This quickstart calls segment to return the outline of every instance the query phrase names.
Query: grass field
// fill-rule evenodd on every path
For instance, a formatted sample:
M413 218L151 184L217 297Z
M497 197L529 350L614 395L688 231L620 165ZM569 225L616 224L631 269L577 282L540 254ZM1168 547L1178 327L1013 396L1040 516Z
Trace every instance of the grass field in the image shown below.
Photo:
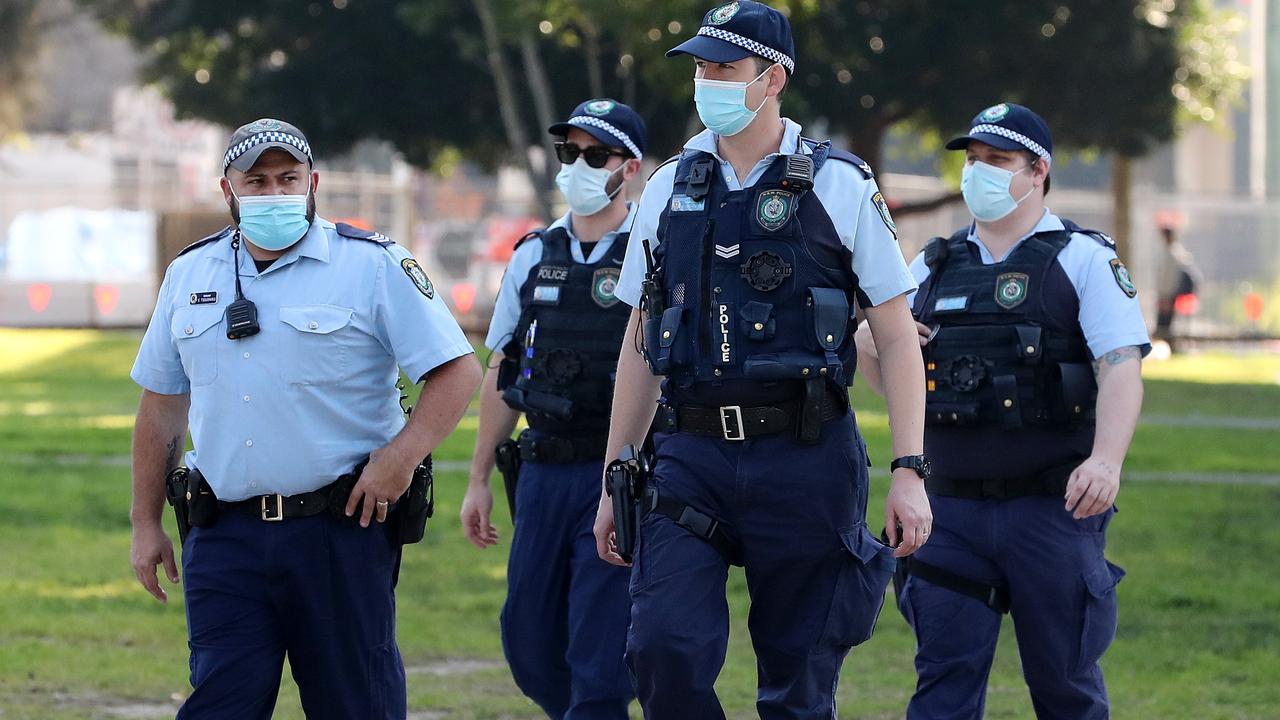
M188 687L184 620L180 592L168 606L158 605L137 586L128 565L129 438L139 390L126 377L139 337L133 333L0 330L0 596L0 719L168 717ZM1123 511L1112 525L1109 556L1130 573L1120 586L1121 622L1118 639L1104 661L1117 718L1280 718L1280 493L1280 357L1207 355L1173 359L1146 367L1148 422L1140 426L1126 470L1143 479L1125 482L1119 499ZM476 551L463 541L456 518L466 476L453 470L439 475L438 512L424 544L407 549L399 592L401 646L410 670L410 706L418 718L536 718L539 714L516 691L502 663L496 618L504 595L505 548ZM839 692L842 718L900 718L913 685L911 636L900 616L887 606L874 639L850 655ZM735 632L719 689L732 718L753 717L755 671L745 627L745 584L740 570L729 577ZM1031 718L1010 629L1006 626L992 679L988 718ZM883 405L856 388L861 422L878 468L887 466L888 436ZM436 455L452 462L468 460L475 426L472 416ZM277 718L300 718L295 692L286 681ZM1195 473L1240 475L1239 485L1188 481ZM1178 473L1179 481L1161 480L1161 473Z

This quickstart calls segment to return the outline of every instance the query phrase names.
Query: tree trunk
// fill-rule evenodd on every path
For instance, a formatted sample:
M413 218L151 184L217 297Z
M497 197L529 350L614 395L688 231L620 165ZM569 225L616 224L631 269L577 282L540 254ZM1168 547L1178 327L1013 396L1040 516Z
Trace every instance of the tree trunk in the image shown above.
M534 187L534 195L540 216L549 221L553 215L547 188L539 181L543 173L536 169L530 157L530 144L518 110L519 105L502 51L502 42L499 34L491 0L472 0L472 5L478 15L486 48L486 59L493 77L498 98L501 117L509 145Z
M605 96L603 84L601 61L601 53L599 41L599 29L593 24L585 22L581 30L584 37L584 49L587 66L587 72L590 92L593 98L600 98Z
M533 97L535 114L539 127L544 129L555 123L553 90L550 83L535 40L531 34L525 33L521 39L521 52L528 86ZM553 152L552 136L543 133L539 145L544 149L544 161L542 175L538 180L539 192L548 192L558 169L558 161Z
M1118 154L1112 157L1111 170L1111 187L1113 199L1113 220L1111 229L1112 237L1115 241L1117 254L1127 266L1132 277L1134 273L1132 247L1131 243L1132 187L1132 159Z

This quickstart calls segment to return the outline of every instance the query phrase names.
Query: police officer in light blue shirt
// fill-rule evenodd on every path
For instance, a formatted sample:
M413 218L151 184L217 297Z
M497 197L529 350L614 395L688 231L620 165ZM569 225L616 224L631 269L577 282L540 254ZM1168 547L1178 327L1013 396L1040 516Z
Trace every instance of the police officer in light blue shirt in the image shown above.
M1046 208L1053 144L1046 122L1025 106L1002 102L977 114L968 133L951 141L946 148L967 153L961 188L974 222L948 238L935 238L909 266L921 288L912 298L926 362L927 389L925 447L933 468L926 485L935 514L935 535L899 574L899 607L916 633L918 684L906 714L911 720L976 719L983 717L987 682L1003 612L1012 614L1024 674L1037 717L1079 720L1109 718L1109 706L1099 661L1114 636L1117 622L1116 586L1124 572L1104 558L1105 533L1112 518L1121 468L1142 404L1140 360L1150 347L1134 286L1109 237L1055 216ZM876 341L860 331L858 341L862 367L873 387L882 386Z
M270 718L287 654L308 718L406 717L405 677L395 638L394 593L401 548L387 521L418 463L455 427L480 377L470 346L426 275L409 253L382 236L317 217L315 195L319 180L306 139L294 125L264 118L236 130L225 155L222 187L234 224L186 249L169 266L131 375L143 389L133 440L132 563L140 583L162 603L167 598L155 575L162 563L171 582L179 581L171 543L160 525L166 475L180 465L188 426L195 446L186 455L192 494L214 499L200 504L205 515L185 538L182 557L193 688L178 718ZM396 388L399 369L424 385L420 403L406 424ZM348 496L329 493L336 478L363 466Z
M763 719L833 718L840 668L849 649L871 637L896 555L905 555L924 545L932 521L921 478L924 382L919 348L905 295L915 287L898 246L892 219L866 162L825 142L803 137L799 125L780 116L780 96L796 69L794 40L786 16L765 4L743 0L723 4L706 13L695 36L668 53L688 56L698 116L707 128L650 178L641 199L617 293L634 310L620 351L608 457L628 444L639 446L655 415L655 463L631 575L632 615L626 652L646 718L724 718L714 685L725 657L729 626L725 587L729 565L743 565L751 600L749 629L758 664L757 712ZM867 528L867 455L846 394L854 374L854 311L861 307L892 360L889 406L896 464L884 514L895 550L882 545ZM602 493L594 531L600 556L617 564L612 501Z
M570 211L547 229L530 234L518 244L502 282L486 343L493 354L481 401L481 415L470 481L461 516L465 536L480 549L496 543L489 478L495 463L495 448L517 466L501 465L515 527L507 571L508 595L501 616L503 647L516 684L554 720L625 720L633 693L623 658L629 614L626 569L602 563L596 555L592 530L605 454L617 354L630 309L614 295L636 210L626 199L626 184L638 173L645 146L645 125L637 113L627 105L605 98L581 102L566 121L550 127L562 167L556 181ZM516 442L509 439L522 412L529 423Z

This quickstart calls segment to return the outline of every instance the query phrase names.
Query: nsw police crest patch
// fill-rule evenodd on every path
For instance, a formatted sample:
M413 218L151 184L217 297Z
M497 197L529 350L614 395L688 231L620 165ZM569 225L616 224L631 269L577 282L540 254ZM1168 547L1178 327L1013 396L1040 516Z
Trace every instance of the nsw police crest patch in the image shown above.
M585 105L584 110L591 115L602 116L607 114L615 108L617 104L613 100L603 99L589 102Z
M599 306L606 309L615 305L619 300L615 294L620 275L620 271L616 268L605 267L595 271L592 282L592 299Z
M990 107L983 111L980 115L981 119L986 122L997 122L1007 116L1010 110L1009 106L1005 103L1001 103Z
M1029 276L1024 273L1004 273L997 278L995 297L997 304L1006 309L1011 309L1019 305L1027 299Z
M763 229L770 231L776 231L785 225L790 218L794 204L794 194L784 190L768 190L760 194L757 203L757 220Z
M876 192L872 198L872 202L876 208L886 226L891 232L896 240L898 236L896 225L891 216L888 205L880 192Z
M433 299L435 295L433 285L424 271L416 260L412 258L406 258L400 263L403 269L410 279L423 295L429 299Z
M720 6L710 11L707 16L706 20L706 24L713 25L720 25L726 23L736 15L740 8L739 2L735 1Z
M1113 258L1109 263L1116 281L1121 290L1130 298L1136 297L1137 291L1136 287L1131 278L1129 272L1121 260L1117 258Z

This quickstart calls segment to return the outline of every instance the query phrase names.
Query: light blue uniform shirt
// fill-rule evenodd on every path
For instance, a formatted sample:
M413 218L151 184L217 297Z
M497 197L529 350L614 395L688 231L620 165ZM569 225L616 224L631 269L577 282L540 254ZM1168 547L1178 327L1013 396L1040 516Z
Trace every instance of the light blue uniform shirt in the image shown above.
M532 238L522 244L514 252L505 272L496 301L485 344L488 349L498 351L511 340L521 313L521 290L530 272L541 260L543 252L542 238ZM603 235L594 248L589 258L583 258L580 240L573 233L571 215L567 213L550 225L548 229L563 227L568 231L570 239L570 251L573 261L580 264L597 262L609 253L617 236L631 231L637 212L636 205L628 203L628 215L617 229Z
M289 495L320 489L392 439L405 424L396 386L398 365L415 382L435 367L474 351L440 296L428 297L407 271L413 260L405 248L339 236L333 224L318 217L302 240L259 275L250 254L241 246L239 269L244 295L257 305L260 334L237 340L227 339L224 312L235 297L231 233L181 255L169 266L130 377L146 390L167 395L190 393L190 429L195 449L187 454L186 465L200 469L220 499L232 501L269 493Z
M871 199L879 192L876 182L864 176L860 170L843 161L830 160L816 173L813 191L831 219L843 245L852 252L852 271L857 275L860 287L874 306L915 289L916 285L909 272L894 234ZM652 251L658 247L657 231L660 217L672 197L677 162L669 162L658 169L649 180L642 195L615 295L633 307L638 307L646 266L642 241L648 240ZM755 185L781 153L810 152L800 141L801 126L788 119L783 119L784 133L778 153L769 154L752 168L744 185L740 185L733 167L717 154L716 136L707 129L689 140L684 148L712 154L720 164L720 175L731 192Z
M1144 354L1150 349L1150 340L1137 298L1131 298L1120 288L1110 262L1117 257L1113 249L1104 246L1095 239L1082 233L1073 233L1072 238L1056 258L1075 289L1079 300L1078 320L1091 353L1096 358L1121 347L1138 346ZM1046 209L1037 226L1011 247L1009 253L1030 236L1038 233L1065 230L1062 221ZM992 265L998 262L979 238L975 224L970 229L967 240L977 246L983 264ZM910 269L917 283L923 283L930 275L922 252L911 262ZM914 290L907 300L914 304Z

